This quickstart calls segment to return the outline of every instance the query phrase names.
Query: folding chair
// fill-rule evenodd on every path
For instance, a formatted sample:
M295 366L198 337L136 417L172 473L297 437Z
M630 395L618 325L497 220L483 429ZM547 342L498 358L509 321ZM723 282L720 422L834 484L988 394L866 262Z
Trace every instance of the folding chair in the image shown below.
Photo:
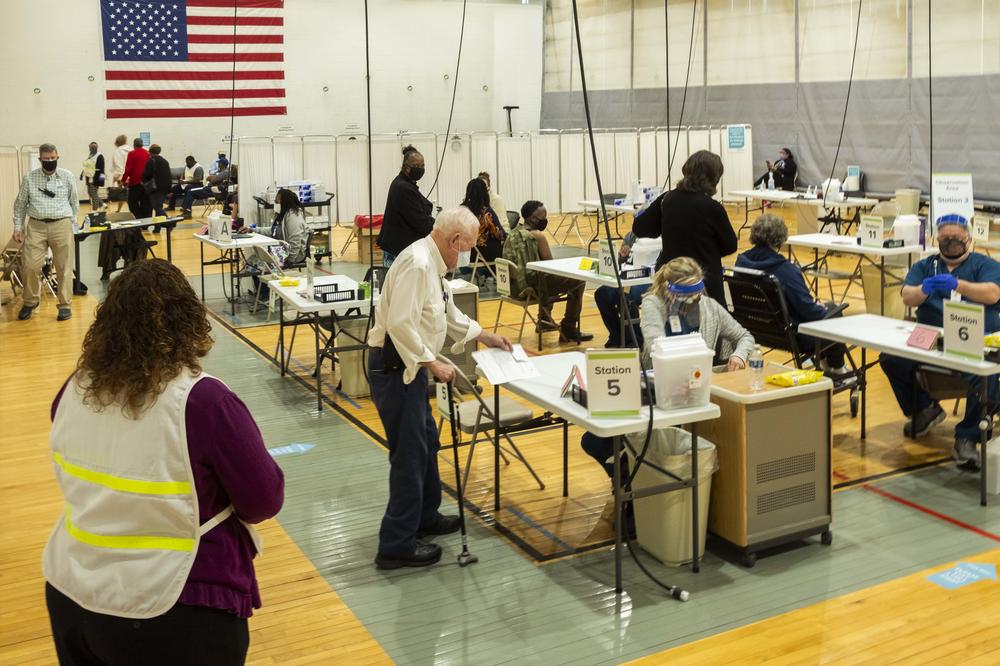
M21 249L21 244L15 241L12 237L0 254L0 283L5 281L10 283L13 296L16 297L18 290L23 288L23 284L20 277L21 263L20 255ZM2 303L2 295L0 295L0 303Z
M797 338L797 325L792 323L779 280L774 276L759 270L731 267L724 267L723 274L727 309L736 321L752 334L756 342L771 349L789 352L796 368L801 368L811 357L814 367L819 368L819 355L827 346L818 346L810 355L799 349ZM860 395L859 389L860 372L849 352L845 357L852 371L846 380L835 383L834 393L850 389L850 409L852 417L857 415ZM825 318L836 316L849 306L843 304L828 310Z
M532 322L538 327L539 322L529 311L529 307L533 305L539 305L538 297L534 288L528 287L515 297L511 291L511 284L518 281L518 266L507 260L502 258L497 258L495 262L497 292L501 295L493 330L494 334L498 330L503 305L505 302L523 308L523 312L518 337L518 343L522 341L525 319L530 317ZM541 331L538 331L538 347L541 348Z

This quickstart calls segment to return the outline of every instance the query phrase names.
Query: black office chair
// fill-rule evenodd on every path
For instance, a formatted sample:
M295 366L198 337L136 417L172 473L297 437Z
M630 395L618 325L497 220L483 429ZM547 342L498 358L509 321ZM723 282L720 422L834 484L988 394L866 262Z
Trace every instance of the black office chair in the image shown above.
M795 367L801 369L807 360L811 360L814 367L818 369L820 353L830 345L819 346L820 340L812 353L806 353L801 350L797 338L797 325L792 323L779 280L773 275L759 270L731 267L724 267L723 274L727 308L734 319L752 334L756 342L762 346L790 353ZM834 393L850 389L850 409L852 417L857 415L860 396L859 392L860 372L849 353L846 358L853 372L846 379L835 382ZM838 315L847 308L846 303L828 310L825 319Z

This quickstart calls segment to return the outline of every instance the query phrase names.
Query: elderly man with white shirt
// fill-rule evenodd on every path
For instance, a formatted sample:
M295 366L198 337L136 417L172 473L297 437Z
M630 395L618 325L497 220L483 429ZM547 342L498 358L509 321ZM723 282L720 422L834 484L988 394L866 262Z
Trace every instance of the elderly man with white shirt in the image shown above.
M409 245L398 255L387 274L370 335L369 378L373 399L387 436L390 453L389 502L381 524L376 565L383 569L429 566L440 560L441 547L421 540L427 536L453 533L459 529L459 517L440 515L441 489L437 458L440 437L428 399L430 375L438 382L451 382L455 376L454 365L435 359L448 335L455 341L452 351L457 351L474 338L487 346L511 350L508 339L486 331L456 307L444 274L468 263L472 248L476 245L479 221L465 207L440 212L429 235Z

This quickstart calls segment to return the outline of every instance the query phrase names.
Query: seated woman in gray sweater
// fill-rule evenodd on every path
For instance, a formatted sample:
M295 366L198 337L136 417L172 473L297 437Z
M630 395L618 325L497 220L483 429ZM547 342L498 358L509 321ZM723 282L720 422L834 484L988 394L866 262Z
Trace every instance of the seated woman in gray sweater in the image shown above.
M280 247L269 248L269 252L284 267L304 262L308 251L309 229L306 223L303 210L297 195L289 189L280 189L276 195L274 207L275 214L270 229L262 229L258 232L284 242ZM262 286L259 275L265 268L251 259L247 259L253 274L254 287L250 293L256 293L259 289L262 300L269 297L269 289L265 282ZM239 230L246 233L250 228L243 227Z
M678 257L664 264L655 274L650 289L644 296L641 308L641 325L644 341L643 357L647 368L654 341L659 338L698 332L709 348L714 350L717 361L726 363L730 371L744 368L748 357L755 345L754 338L714 298L706 297L702 269L696 261L688 257ZM611 438L603 438L588 432L582 436L581 447L600 463L610 477L613 473L613 443Z

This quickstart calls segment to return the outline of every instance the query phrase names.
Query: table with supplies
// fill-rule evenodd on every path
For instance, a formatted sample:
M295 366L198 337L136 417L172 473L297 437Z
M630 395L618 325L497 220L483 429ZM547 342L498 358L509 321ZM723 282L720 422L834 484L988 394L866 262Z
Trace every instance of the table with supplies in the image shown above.
M81 278L80 244L92 236L115 231L121 231L129 229L140 229L152 226L155 230L166 229L166 260L172 264L172 233L179 221L183 220L183 216L173 216L164 218L144 218L133 220L110 222L96 225L92 224L85 229L81 228L74 231L75 269L73 290L75 294L83 293Z
M640 204L625 203L619 204L605 204L603 208L610 214L609 221L613 221L615 226L612 240L622 240L623 236L619 226L622 217L627 216L633 218L644 209L646 202ZM591 210L597 215L603 210L599 200L585 200L577 202L581 210L581 215L588 215ZM587 243L588 253L593 244L602 240L602 227L598 224ZM574 215L572 225L580 238L579 231L577 224L577 215Z
M234 317L236 313L236 304L239 299L240 279L239 266L244 250L255 247L265 247L282 242L261 234L253 233L227 239L212 239L208 234L195 234L194 238L199 241L200 265L201 301L205 301L205 266L222 265L223 290L225 294L226 274L226 268L229 267L229 276L231 312ZM206 261L204 255L204 250L206 245L219 250L220 254L218 258Z
M866 314L799 324L799 334L812 336L819 339L861 347L860 383L861 395L861 439L866 438L866 374L868 367L865 351L870 350L915 361L925 365L973 375L984 378L980 390L983 420L988 418L987 382L985 378L1000 374L1000 364L985 360L975 360L945 353L936 349L924 350L908 345L907 341L916 326L913 322L870 314ZM987 503L987 430L981 430L980 479L980 502L984 507Z
M324 200L306 202L299 204L308 215L308 209L313 208L317 209L317 217L323 217L323 208L327 209L326 220L306 220L307 225L313 233L327 233L327 251L314 254L314 258L318 261L325 257L331 257L333 253L332 244L332 228L336 223L334 219L332 201L335 195L330 193ZM256 205L256 224L262 228L271 228L271 219L265 219L266 211L274 210L274 202L261 195L256 195L252 197Z
M282 376L287 373L297 328L304 323L314 330L315 370L317 409L322 410L322 362L325 357L336 363L335 353L339 352L362 351L367 348L366 339L358 339L355 335L341 330L344 324L353 320L368 319L372 302L362 294L358 293L359 283L346 275L325 275L314 278L313 288L343 293L344 298L330 301L318 300L315 295L306 293L307 277L288 278L289 284L282 285L283 280L275 279L269 282L269 287L279 301L279 337L275 354ZM325 317L330 331L328 346L321 347L321 322ZM349 336L354 342L348 345L333 345L338 333ZM286 349L285 327L293 327L292 337ZM286 320L286 311L293 313L292 318ZM379 301L377 297L373 299L376 306Z
M901 286L906 274L893 278L889 272L893 267L892 263L887 267L886 260L895 258L901 260L905 258L907 271L912 264L914 256L918 257L924 249L919 245L892 247L872 247L859 244L856 236L838 236L820 233L789 236L786 243L789 249L789 259L800 264L806 277L810 279L812 290L819 298L819 279L826 279L831 281L830 287L831 297L837 304L845 302L851 285L862 282L865 265L874 267L879 272L879 314L885 315L885 292L888 287ZM858 257L852 272L837 272L819 268L827 263L829 256L838 254L849 254ZM840 299L834 298L832 283L836 279L848 280ZM804 263L796 260L795 249L811 250L813 254L813 261Z
M696 573L699 569L699 547L698 492L699 486L697 444L699 422L717 418L720 414L719 406L711 403L699 407L666 411L655 407L642 407L637 416L602 418L590 417L587 408L567 397L562 397L564 382L576 366L582 373L586 367L586 356L580 352L567 352L529 358L538 372L538 376L509 382L503 385L506 389L557 416L598 436L613 438L615 467L613 476L615 507L614 512L615 540L615 590L621 593L621 566L623 537L622 506L624 502L669 491L690 489L692 493L692 518L693 540L692 568ZM647 431L651 410L653 430L682 425L689 426L692 438L692 477L686 480L679 480L640 490L627 491L621 486L620 460L623 449L623 435ZM494 454L495 492L499 493L499 423L494 423ZM499 386L494 386L494 416L499 413ZM564 436L564 478L565 472L567 443Z
M797 230L800 234L823 231L828 224L833 224L838 234L848 231L859 223L861 213L877 205L878 199L863 197L845 197L841 199L826 198L825 202L822 196L810 196L796 191L778 190L758 190L738 190L727 193L729 197L743 198L745 215L743 223L737 231L738 236L752 225L749 215L751 210L764 211L764 203L774 203L782 205L794 205L797 209ZM831 221L820 224L819 210L830 209L834 211ZM854 209L854 214L849 217L842 217L839 212L844 209ZM759 207L751 208L751 199L760 202Z
M824 377L813 383L784 387L766 382L761 390L755 391L750 387L750 370L712 374L711 399L721 410L721 418L704 423L702 435L714 443L718 452L719 468L712 480L708 530L741 551L743 566L753 567L758 551L819 534L826 545L833 541L829 527L832 521L831 453L832 449L831 407L833 381ZM794 370L777 364L766 364L766 376Z

